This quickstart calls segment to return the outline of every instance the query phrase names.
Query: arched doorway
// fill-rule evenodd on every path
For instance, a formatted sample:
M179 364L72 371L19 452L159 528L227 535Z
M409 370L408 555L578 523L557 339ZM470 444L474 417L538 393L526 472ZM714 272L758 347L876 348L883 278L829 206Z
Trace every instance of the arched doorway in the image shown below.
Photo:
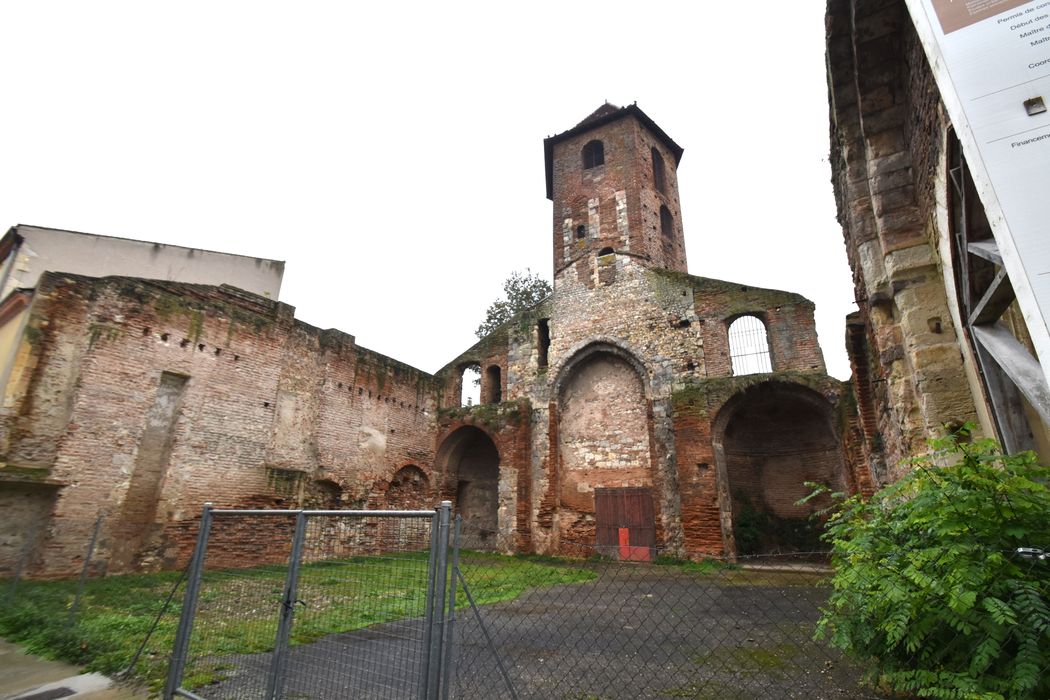
M464 547L475 549L496 549L499 530L499 452L491 438L481 429L471 426L464 426L451 433L442 443L438 451L438 462L446 476L449 491L453 492L455 510L462 518L462 542Z
M724 511L728 507L731 511L732 537L737 555L822 551L827 548L820 540L821 525L810 516L828 503L817 499L799 506L798 501L813 492L807 482L823 484L838 492L846 487L839 439L833 427L831 405L822 395L802 386L776 382L767 382L752 387L730 400L718 415L713 431L720 478L723 482Z
M558 428L557 437L559 480L558 540L561 551L577 554L593 553L595 546L602 553L633 559L647 559L655 546L654 487L650 453L649 411L644 381L637 365L624 350L596 346L583 351L567 364L558 381Z

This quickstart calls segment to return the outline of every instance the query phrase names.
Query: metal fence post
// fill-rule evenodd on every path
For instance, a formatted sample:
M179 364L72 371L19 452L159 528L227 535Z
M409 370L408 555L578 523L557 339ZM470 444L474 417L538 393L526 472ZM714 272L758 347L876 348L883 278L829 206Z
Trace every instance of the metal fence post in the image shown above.
M185 666L196 609L198 596L205 558L208 538L211 525L213 503L204 503L197 543L191 559L190 571L184 596L179 625L176 636L167 679L163 696L165 700L172 700L175 692L181 684L182 676Z
M428 671L428 699L438 700L441 679L442 653L445 601L448 573L448 550L451 501L443 501L438 509L439 518L437 557L435 571L434 599L432 621L432 629L429 640L430 644L430 651L428 655L431 661Z
M18 586L26 568L29 559L33 551L40 525L38 522L33 522L30 526L22 551L7 593L7 599L9 603L13 602L17 591Z
M448 700L454 676L454 631L456 610L457 578L459 566L459 552L462 524L462 516L456 515L453 533L451 573L448 599L445 648L441 677L441 700Z
M97 517L91 538L88 546L73 603L71 607L67 621L67 627L70 628L74 625L79 604L82 597L87 575L96 545L104 514L100 511Z
M282 605L281 615L278 627L270 674L265 699L276 700L281 697L285 680L284 673L286 664L297 593L300 562L304 545L307 516L301 509L296 515L296 525Z
M436 572L437 550L439 546L439 534L440 508L435 508L434 513L431 519L430 544L427 573L427 587L425 601L425 609L422 641L423 645L423 657L420 671L419 694L420 700L427 700L429 696L429 684L431 660L431 639L433 631L434 602L433 598Z

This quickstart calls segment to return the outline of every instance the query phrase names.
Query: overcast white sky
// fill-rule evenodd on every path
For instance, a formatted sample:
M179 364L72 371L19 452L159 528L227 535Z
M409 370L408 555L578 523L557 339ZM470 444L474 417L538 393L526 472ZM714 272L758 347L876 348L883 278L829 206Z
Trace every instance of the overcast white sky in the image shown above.
M830 183L822 2L681 3L651 2L406 3L294 2L44 2L5 2L0 10L0 231L20 222L287 260L282 297L304 322L351 332L359 344L432 372L475 342L474 331L510 270L527 268L551 278L551 203L545 198L542 138L573 126L605 100L621 106L635 101L685 149L679 180L690 273L801 293L816 302L818 330L830 374L847 379L843 318L856 307Z

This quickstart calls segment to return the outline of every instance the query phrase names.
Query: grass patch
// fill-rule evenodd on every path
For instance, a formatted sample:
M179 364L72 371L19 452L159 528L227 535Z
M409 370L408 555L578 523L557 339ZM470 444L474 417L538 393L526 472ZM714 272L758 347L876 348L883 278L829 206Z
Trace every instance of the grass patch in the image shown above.
M116 576L87 581L75 626L67 627L68 614L76 592L77 580L20 582L16 598L0 607L0 634L34 654L78 664L90 670L114 675L127 667L180 575L176 571L153 574ZM427 555L423 553L356 558L307 564L301 566L292 644L305 644L330 634L355 630L386 622L423 616L426 593ZM222 656L267 652L273 649L286 572L283 567L266 567L205 572L184 686L193 688L220 679L227 664ZM483 605L513 599L532 588L587 581L596 577L592 572L576 567L491 554L470 553L462 565L476 603ZM181 609L181 587L131 674L155 688L163 683ZM468 605L461 588L457 594L457 609Z
M703 654L693 659L697 665L717 671L726 671L738 675L752 675L760 673L773 673L790 667L793 660L803 655L803 650L797 643L783 642L766 646L755 646L721 647L710 653Z
M676 557L661 555L655 559L654 564L661 566L666 566L675 567L685 571L702 574L710 574L722 571L730 571L740 569L737 565L724 561L711 558L707 558L697 561L681 559Z

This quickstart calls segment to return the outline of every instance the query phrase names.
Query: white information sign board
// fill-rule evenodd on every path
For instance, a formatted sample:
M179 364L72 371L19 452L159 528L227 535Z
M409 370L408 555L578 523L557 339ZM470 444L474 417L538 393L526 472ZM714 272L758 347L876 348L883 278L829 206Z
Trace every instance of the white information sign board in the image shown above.
M939 90L960 141L1046 377L1050 384L1050 207L1050 0L905 0L931 64Z

